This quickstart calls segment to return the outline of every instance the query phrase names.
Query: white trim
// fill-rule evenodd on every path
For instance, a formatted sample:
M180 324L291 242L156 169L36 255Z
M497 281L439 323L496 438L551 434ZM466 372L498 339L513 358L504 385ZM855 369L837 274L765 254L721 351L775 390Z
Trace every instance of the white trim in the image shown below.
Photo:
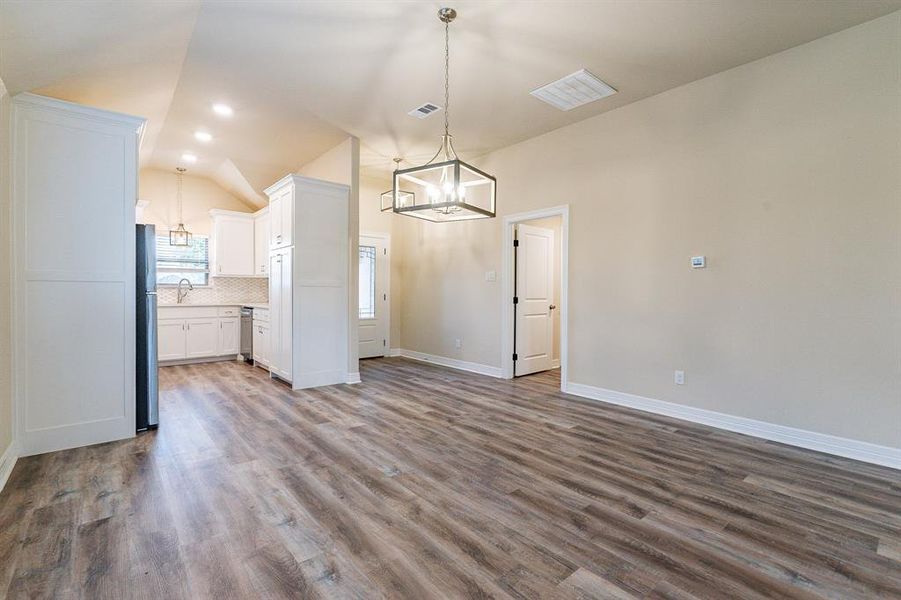
M435 364L442 366L475 373L498 378L503 378L503 374L501 368L493 366L470 362L404 349L396 349L400 356L423 362Z
M15 441L11 441L9 445L0 458L0 491L1 493L10 476L18 458Z
M783 443L789 445L901 470L901 449L883 446L859 441L717 412L578 383L566 382L564 392L577 396L706 425L759 438Z
M361 383L361 377L359 372L351 372L353 373L348 373L346 379L345 383L350 384L356 384Z
M178 359L159 361L158 366L162 367L208 363L238 361L238 354L228 355L184 359ZM187 306L185 305L177 305L180 306ZM179 319L172 319L177 321Z
M145 118L61 100L27 92L22 92L12 98L13 102L22 109L37 108L46 111L53 111L69 118L75 117L109 125L134 127L136 134L143 136L146 122Z
M402 356L401 352L402 352L400 348L390 348L388 353L387 356L390 357L398 357Z
M560 360L561 359L553 359L552 362L552 369L557 369L561 367Z
M560 313L560 349L561 391L567 379L568 369L568 256L569 234L569 204L509 215L503 217L502 272L502 280L501 357L501 378L513 379L513 312L511 299L513 295L513 259L511 249L513 245L513 225L525 221L557 216L562 216L560 248L561 246Z
M317 186L324 189L338 190L342 192L350 192L350 185L313 178L296 174L288 174L283 177L265 189L264 192L271 200L271 196L282 188L292 183L296 186L300 184L304 185Z

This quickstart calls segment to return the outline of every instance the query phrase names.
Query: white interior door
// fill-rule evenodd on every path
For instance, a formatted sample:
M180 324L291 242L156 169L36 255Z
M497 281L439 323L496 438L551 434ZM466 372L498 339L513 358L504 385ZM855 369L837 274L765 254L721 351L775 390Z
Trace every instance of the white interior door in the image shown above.
M388 280L390 265L388 244L386 238L366 236L361 236L359 243L359 358L385 356L388 352L388 330L390 310L390 299L388 291Z
M514 375L524 375L552 368L553 338L553 322L550 308L553 302L554 254L554 230L519 224L516 231L517 246L515 256L515 314Z

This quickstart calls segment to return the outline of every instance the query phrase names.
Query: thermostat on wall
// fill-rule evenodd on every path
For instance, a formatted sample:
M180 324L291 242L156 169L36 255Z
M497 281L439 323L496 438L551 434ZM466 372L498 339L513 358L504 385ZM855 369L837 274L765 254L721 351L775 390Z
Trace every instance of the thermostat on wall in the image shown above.
M697 256L691 258L691 264L692 268L706 268L706 256Z

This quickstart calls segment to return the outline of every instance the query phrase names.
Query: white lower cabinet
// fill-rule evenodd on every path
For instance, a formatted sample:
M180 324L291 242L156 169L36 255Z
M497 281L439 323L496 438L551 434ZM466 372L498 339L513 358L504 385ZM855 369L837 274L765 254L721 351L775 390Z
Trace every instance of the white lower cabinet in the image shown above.
M237 355L240 350L240 319L237 315L239 311L239 307L196 307L188 306L174 307L160 307L158 323L158 361L174 361Z
M218 355L228 355L240 353L240 318L229 317L227 318L219 318L219 328Z
M255 320L253 327L253 357L255 364L268 368L270 361L269 357L270 335L269 324Z
M218 318L196 318L186 320L186 358L198 358L218 355L219 332L218 329Z
M186 330L184 320L160 320L158 323L158 361L179 360L186 358Z
M292 298L293 290L292 281L293 275L292 266L293 248L285 248L271 252L270 258L270 274L269 278L270 296L270 307L269 314L271 330L268 347L270 372L289 382L292 380L292 358L293 354L292 341Z

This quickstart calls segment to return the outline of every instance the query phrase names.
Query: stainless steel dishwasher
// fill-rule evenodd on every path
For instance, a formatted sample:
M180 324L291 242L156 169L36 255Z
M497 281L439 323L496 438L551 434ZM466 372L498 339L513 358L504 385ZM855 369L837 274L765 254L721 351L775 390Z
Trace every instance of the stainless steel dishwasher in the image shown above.
M242 307L240 314L241 319L240 338L240 352L243 357L245 362L253 364L253 308L249 307Z

